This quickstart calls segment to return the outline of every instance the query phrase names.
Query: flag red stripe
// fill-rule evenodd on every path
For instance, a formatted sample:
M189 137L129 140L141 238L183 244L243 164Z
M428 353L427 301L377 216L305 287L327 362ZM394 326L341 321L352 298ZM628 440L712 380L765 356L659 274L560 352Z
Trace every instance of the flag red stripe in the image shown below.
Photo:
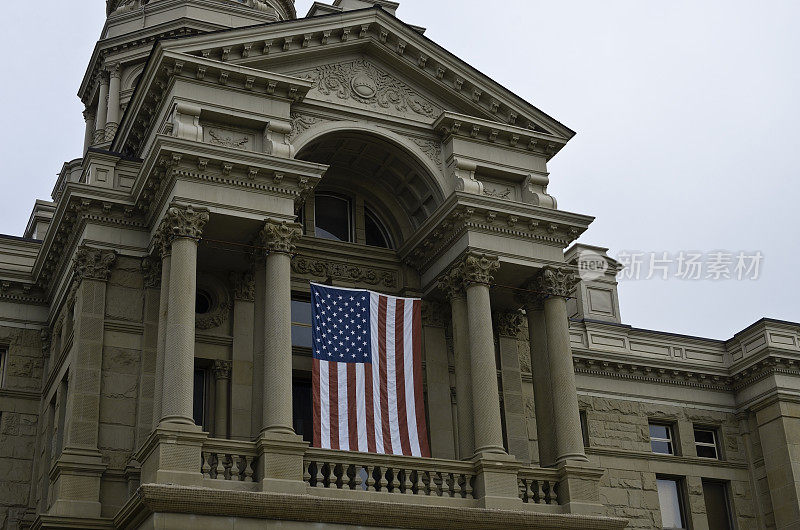
M329 405L330 441L330 445L331 449L339 449L339 408L338 385L338 363L332 361L329 365L329 379L330 383L329 390Z
M380 400L384 454L392 454L392 446L389 419L388 391L387 353L386 346L387 304L388 300L385 296L379 296L378 323L378 338L380 381Z
M365 375L364 379L365 383L365 404L368 451L374 453L377 451L375 439L374 409L373 392L373 385L372 366L369 364L365 364Z
M428 440L428 436L425 418L425 410L423 393L422 388L422 347L421 342L422 332L421 309L421 300L414 300L413 304L413 329L412 333L413 341L415 396L418 436L421 454L424 457L430 457L430 450Z
M358 427L357 408L356 385L356 365L353 363L347 363L347 401L348 417L349 439L349 450L354 451L358 451Z
M319 359L313 358L312 381L313 418L313 447L322 447L320 431L321 427L321 408L320 387L319 376L320 370Z
M404 328L405 300L401 299L396 299L395 324L395 358L396 386L398 409L398 424L402 451L403 455L412 456L408 427L406 395L405 390L404 338Z

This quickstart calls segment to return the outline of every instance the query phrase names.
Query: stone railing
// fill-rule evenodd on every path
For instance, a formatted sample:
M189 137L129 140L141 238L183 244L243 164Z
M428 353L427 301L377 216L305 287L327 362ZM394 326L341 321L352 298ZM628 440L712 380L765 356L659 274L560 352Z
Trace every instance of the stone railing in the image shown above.
M474 499L473 492L475 477L475 472L472 464L468 462L368 454L314 449L308 449L303 460L304 481L313 488L360 491L459 499Z
M202 452L201 472L206 479L251 483L255 482L255 475L257 454L253 443L240 441L209 438L203 445Z
M558 505L558 474L555 470L539 468L524 468L519 471L518 478L519 496L523 502L529 504L552 505Z

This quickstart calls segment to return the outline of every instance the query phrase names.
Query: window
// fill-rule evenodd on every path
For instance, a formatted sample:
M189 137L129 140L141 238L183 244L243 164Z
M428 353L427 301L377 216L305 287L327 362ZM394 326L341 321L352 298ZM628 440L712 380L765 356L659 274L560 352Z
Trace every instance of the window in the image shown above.
M671 425L665 424L651 423L649 426L651 445L652 453L675 455L674 446L673 430Z
M296 434L302 436L304 440L313 443L313 415L312 392L312 382L308 380L304 379L295 378L293 382L293 424Z
M291 303L291 314L292 324L291 329L292 345L297 347L312 348L311 311L311 305L309 301L305 300L293 299Z
M5 387L5 377L6 369L7 353L7 349L0 348L0 387Z
M196 367L194 373L193 400L193 419L196 425L201 426L205 431L208 428L206 411L207 407L207 393L206 391L208 379L206 369Z
M580 410L580 418L581 428L584 448L589 448L589 440L588 421L587 414L586 410Z
M686 528L686 524L685 511L682 492L682 481L673 478L663 477L657 477L657 485L660 507L662 523L662 528L669 529L682 529Z
M350 201L344 198L335 195L317 194L315 198L315 212L314 216L315 224L315 237L347 242L352 242L352 229Z
M380 220L369 208L365 208L365 229L366 245L371 246L385 248L393 248L392 242L388 231Z
M694 433L696 452L698 457L714 459L719 459L719 449L716 430L712 428L700 427L694 427Z
M708 522L708 526L709 530L732 530L730 505L728 498L728 489L727 484L723 482L709 481L703 480L702 484Z

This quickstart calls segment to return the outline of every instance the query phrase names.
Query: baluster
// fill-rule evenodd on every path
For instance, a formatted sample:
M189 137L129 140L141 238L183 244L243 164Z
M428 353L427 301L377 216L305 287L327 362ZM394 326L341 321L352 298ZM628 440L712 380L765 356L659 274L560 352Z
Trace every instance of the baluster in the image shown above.
M410 478L411 471L407 469L402 470L403 475L402 488L402 492L405 494L412 494L413 492L412 484Z
M222 453L216 453L216 459L215 474L214 479L224 480L225 476L225 472L224 459L225 455Z
M548 504L552 504L557 505L558 503L558 499L557 484L551 481L549 484L549 489L550 493L549 497Z
M231 475L231 480L237 481L241 480L240 474L241 474L240 468L238 462L240 457L237 455L231 455L232 461L230 473Z
M438 496L438 486L436 480L438 477L438 472L433 471L429 471L428 474L429 478L429 482L427 494L429 496Z
M453 497L452 490L452 474L446 472L441 474L442 478L442 497Z
M464 488L465 492L465 498L469 499L473 499L473 484L474 476L466 474L465 477L465 484Z
M335 489L336 487L336 480L335 473L336 463L328 463L327 465L326 480L328 488Z
M209 452L204 451L200 454L202 454L202 459L201 472L204 478L211 478L211 468L209 462L210 456Z
M380 492L384 492L388 490L387 485L388 487L388 482L386 477L389 467L381 467L379 468L375 468L379 470L379 478L376 489Z
M325 487L323 471L324 463L317 460L316 465L316 469L315 486L319 488L323 488Z
M545 481L541 480L536 480L532 486L536 488L534 496L534 499L537 504L547 504L546 498Z
M366 481L366 491L374 490L375 486L374 471L374 466L368 465L365 468L367 474Z
M354 476L353 481L355 490L364 490L363 485L364 481L362 476L362 472L364 469L364 467L360 465L354 465L353 468L354 472Z
M458 498L462 498L462 488L461 481L464 475L459 473L453 473L453 497Z
M253 476L254 474L252 466L253 462L253 458L244 457L244 462L245 466L244 473L244 482L254 482Z
M421 495L425 494L425 487L423 479L423 472L417 469L416 474L415 486L416 490L415 495Z
M397 468L392 468L391 471L392 478L391 483L391 493L399 493L400 484L398 474Z
M311 485L311 476L310 471L311 461L307 460L303 460L303 468L304 472L303 477L304 482L308 484L309 485Z

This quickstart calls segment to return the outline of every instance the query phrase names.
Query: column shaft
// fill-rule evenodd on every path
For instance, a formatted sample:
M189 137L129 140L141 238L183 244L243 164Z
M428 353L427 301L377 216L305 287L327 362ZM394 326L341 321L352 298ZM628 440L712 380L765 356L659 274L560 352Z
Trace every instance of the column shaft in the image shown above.
M162 258L161 280L159 306L158 332L157 347L157 355L155 379L155 386L153 404L153 425L156 426L159 422L162 416L163 384L165 361L165 354L167 331L170 277L171 271L171 253L166 253Z
M107 121L105 125L105 137L106 141L112 140L116 132L119 123L121 82L120 77L120 66L117 64L109 68L109 77L110 75L108 100Z
M215 403L214 426L214 437L225 439L229 437L229 391L232 363L229 361L215 361L214 368L215 384Z
M84 141L83 154L85 155L89 148L93 142L96 129L96 118L95 113L88 109L83 112L83 114L85 121L85 134Z
M107 121L108 102L109 90L109 81L105 74L101 74L99 84L99 88L97 112L95 124L96 128L94 138L94 144L105 142L105 128Z
M266 273L264 260L255 262L254 273L254 305L253 318L254 324L252 337L253 341L252 397L251 437L256 437L261 431L263 426L264 374L264 348L265 344L264 335L265 310L267 294L265 283Z
M471 458L474 452L472 384L471 377L471 363L469 351L469 333L467 307L467 301L465 295L458 295L451 298L451 306L454 356L455 360L455 375L458 429L459 435L458 443L459 449L459 455L460 459Z
M554 445L552 394L548 354L548 347L544 311L541 305L528 304L526 306L534 396L537 436L539 451L539 465L544 466L552 466L556 461Z

